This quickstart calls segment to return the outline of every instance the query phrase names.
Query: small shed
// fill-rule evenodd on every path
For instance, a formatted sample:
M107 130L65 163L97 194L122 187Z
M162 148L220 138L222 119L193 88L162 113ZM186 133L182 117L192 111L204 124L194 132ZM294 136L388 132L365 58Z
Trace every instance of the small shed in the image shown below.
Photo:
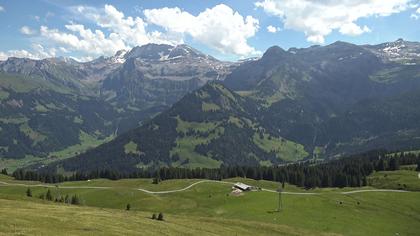
M235 183L233 187L234 189L238 189L242 191L250 191L252 190L252 186L247 185L243 183L237 182L239 183Z

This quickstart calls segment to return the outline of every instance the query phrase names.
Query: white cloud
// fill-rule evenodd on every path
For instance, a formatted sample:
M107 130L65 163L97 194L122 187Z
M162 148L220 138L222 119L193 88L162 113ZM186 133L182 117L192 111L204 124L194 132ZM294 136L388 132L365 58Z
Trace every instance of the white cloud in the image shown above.
M22 58L24 57L26 58L30 58L37 59L33 54L25 50L10 50L6 52L0 52L0 60L5 60L9 57L18 57Z
M86 62L94 60L95 58L91 56L87 56L77 57L70 56L69 58L70 58L79 62Z
M32 35L36 33L36 31L27 26L23 26L22 28L21 26L20 32L23 34L28 35Z
M328 0L265 0L255 3L255 7L263 8L267 13L281 18L284 24L284 28L291 29L304 32L308 41L316 43L324 43L325 37L330 34L333 30L337 30L342 34L354 36L371 31L366 25L362 26L357 24L357 19L374 16L378 17L391 15L405 10L412 7L411 0L344 0L340 1Z
M41 45L39 44L31 44L32 48L31 52L26 50L10 50L6 52L1 52L0 50L0 60L5 60L9 57L28 58L35 59L39 59L55 57L56 55L56 50L55 48L51 48L47 50Z
M75 59L83 61L104 55L109 56L122 49L128 49L150 43L163 43L173 45L184 43L184 39L189 36L205 45L225 53L243 56L260 53L248 44L248 39L254 36L258 29L258 20L250 16L243 17L226 5L221 4L209 9L207 9L195 16L178 8L167 8L144 10L145 18L128 16L111 5L105 5L101 8L82 6L69 7L70 11L78 22L69 21L64 27L56 28L50 27L46 24L35 30L25 26L20 29L21 33L27 35L38 34L32 38L32 42L36 42L38 46L33 46L31 50L13 50L2 52L1 57L12 56L27 57L37 59L48 57L57 53L75 57L77 55ZM161 31L147 29L151 23L161 27L165 29ZM55 14L48 12L44 19L45 23L47 18ZM40 17L34 16L34 20L41 21ZM90 25L79 23L88 20Z
M271 33L275 33L282 30L281 29L281 28L270 25L268 26L267 27L267 31Z
M415 11L416 12L411 14L411 18L412 18L416 20L420 18L420 8L419 8Z
M88 54L95 55L109 55L120 49L127 48L123 41L112 34L108 37L100 30L95 30L94 33L91 29L86 29L83 25L77 24L69 24L64 27L72 33L61 32L56 29L50 29L45 26L41 26L40 32L42 36L65 48L70 51L75 51L84 52Z
M5 8L4 7L0 5L0 12L4 12L5 10Z
M350 23L342 25L340 29L339 30L340 33L345 35L356 36L366 32L371 32L371 31L366 25L362 28L359 26L353 23Z
M148 9L144 10L144 14L148 23L154 24L162 27L170 34L172 33L191 36L195 40L219 51L223 53L242 55L247 55L259 53L253 47L248 44L247 40L255 35L259 27L259 21L251 16L244 17L229 7L223 4L219 4L209 9L207 9L195 16L176 7L172 8Z
M72 10L77 16L82 16L95 23L100 29L93 30L85 27L84 25L71 22L65 26L66 32L55 29L51 29L46 26L41 26L40 31L41 36L47 39L57 45L61 52L69 53L74 52L85 55L78 60L85 60L103 55L107 56L112 55L117 51L123 49L129 49L135 46L150 43L161 43L172 44L183 43L179 38L173 38L172 35L164 35L159 32L146 32L146 23L139 17L124 16L124 14L111 5L106 5L101 9L81 6L73 7ZM110 32L109 34L103 33L106 31Z

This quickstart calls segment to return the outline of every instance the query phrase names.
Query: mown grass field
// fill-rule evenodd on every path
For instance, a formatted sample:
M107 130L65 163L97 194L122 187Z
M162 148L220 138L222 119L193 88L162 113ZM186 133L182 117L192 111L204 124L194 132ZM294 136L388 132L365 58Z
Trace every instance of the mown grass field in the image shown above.
M113 181L100 179L90 181L70 182L51 187L52 195L77 194L82 198L83 206L77 207L59 203L51 203L35 197L47 191L47 187L31 187L34 197L30 198L25 196L26 186L5 186L0 184L0 199L10 199L10 201L0 200L0 232L13 232L13 223L19 229L24 229L23 234L49 234L55 231L48 231L48 225L52 224L51 230L57 227L66 232L77 234L106 234L117 234L119 227L123 234L135 234L142 231L149 235L157 234L172 235L200 234L207 235L306 235L320 235L321 233L343 235L416 235L420 235L420 213L420 192L366 192L342 195L343 191L357 190L361 188L303 190L294 186L286 185L285 191L294 192L319 193L315 195L283 195L283 211L276 212L278 198L276 193L263 191L248 192L241 196L230 196L230 184L212 183L201 183L185 191L165 194L150 194L136 190L141 188L153 191L173 190L183 188L200 180L170 180L154 185L150 179L134 179ZM277 189L278 183L236 178L225 180L232 182L239 181L269 189ZM164 222L159 222L148 219L153 212L163 212L168 219ZM12 182L11 178L2 176L0 181ZM81 187L108 187L110 189L90 189ZM131 212L124 211L128 202L131 206ZM29 220L38 217L33 223ZM44 222L37 224L38 219ZM70 189L62 187L75 187Z
M414 171L404 170L399 170L397 171L383 171L377 172L371 175L368 179L370 185L377 188L394 189L398 189L416 191L420 191L420 182L419 173Z
M31 202L19 200L8 200L0 199L0 235L253 235L257 234L274 235L312 235L309 231L297 229L284 225L261 223L263 222L252 222L237 220L231 220L203 217L191 217L170 215L166 214L163 222L150 219L151 213L136 211L124 211L112 209L103 209L91 207L83 207L71 206L41 202Z

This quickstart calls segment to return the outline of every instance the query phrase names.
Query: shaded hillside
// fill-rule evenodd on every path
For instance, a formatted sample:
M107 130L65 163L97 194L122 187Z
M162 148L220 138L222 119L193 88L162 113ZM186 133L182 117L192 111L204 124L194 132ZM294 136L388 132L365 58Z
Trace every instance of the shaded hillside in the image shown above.
M75 124L65 123L69 137L64 144L46 143L44 136L60 137L61 133L42 130L37 125L48 107L49 100L39 96L57 96L50 92L29 95L35 101L25 101L36 113L27 113L28 125L34 132L25 130L24 122L11 127L4 125L10 132L14 132L16 141L2 141L8 145L2 145L2 156L19 146L23 151L18 155L48 153L51 149L77 142L74 130L103 137L114 133L123 134L111 142L77 156L71 160L54 164L53 168L62 167L66 170L73 171L78 169L107 168L125 170L156 165L191 167L217 167L221 165L270 165L301 160L305 158L327 158L376 148L409 149L420 148L419 137L418 93L420 85L419 43L398 40L387 44L361 46L342 42L337 42L324 46L284 50L276 46L269 48L260 59L245 61L239 64L220 62L185 45L173 46L152 44L133 48L129 53L119 52L112 58L101 58L83 65L83 68L106 68L100 65L112 64L111 69L101 78L77 80L83 91L90 92L83 96L74 89L65 87L60 83L53 83L29 75L23 76L25 83L15 83L13 89L17 90L28 81L42 84L43 89L63 94L63 99L75 94L78 104L95 108L87 113L80 107L71 107L71 113L60 117L49 111L45 117L56 117L48 123L56 124L57 119L68 120L70 116ZM17 114L25 107L20 104L19 96L25 97L32 89L13 94L7 84L2 87L2 107L7 107L9 116L19 118ZM226 77L223 82L207 83L213 80L222 80ZM44 108L37 105L41 100ZM154 116L147 122L142 121Z
M294 161L299 160L307 156L303 146L289 141L278 136L273 136L262 127L255 116L259 111L258 105L251 100L242 97L234 93L219 83L209 83L202 88L186 96L178 102L170 109L162 113L146 123L141 127L130 131L118 137L114 140L97 148L75 157L55 164L49 168L63 167L67 171L101 169L118 169L122 171L130 171L138 167L158 165L169 166L198 167L217 167L221 165L235 165L239 162L243 165L268 165L277 164L287 161Z
M0 158L17 159L54 156L56 152L65 152L71 155L76 155L84 149L73 149L87 140L80 137L87 137L97 143L106 137L122 133L137 127L145 120L168 108L188 93L204 85L206 81L221 79L236 65L235 63L221 62L186 45L173 46L167 45L148 44L128 51L123 50L110 57L100 57L92 61L82 63L68 58L52 58L40 60L21 58L11 58L0 63L0 132L3 136L0 140Z
M416 93L420 88L420 65L415 63L420 57L412 53L418 50L420 43L399 41L373 46L360 46L342 42L338 42L325 46L316 46L301 49L291 48L287 52L277 47L269 48L260 60L248 62L238 67L226 78L225 83L228 87L261 104L260 121L274 135L282 136L304 145L306 149L328 156L373 148L406 148L410 146L419 147L409 140L420 136L418 132L411 128L417 124L415 119L420 118L412 103L415 103ZM402 122L394 117L398 112L411 119ZM399 49L389 54L390 46ZM402 60L410 55L410 61ZM357 142L353 140L371 140L368 142L363 141ZM375 129L371 127L376 119ZM338 119L341 123L334 126ZM404 132L407 135L396 135Z

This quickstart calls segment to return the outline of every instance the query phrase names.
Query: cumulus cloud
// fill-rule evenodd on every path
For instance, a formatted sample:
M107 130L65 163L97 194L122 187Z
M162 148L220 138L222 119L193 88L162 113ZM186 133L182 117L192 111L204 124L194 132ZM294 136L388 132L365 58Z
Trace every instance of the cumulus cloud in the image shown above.
M275 26L270 25L268 26L267 27L267 31L271 33L275 33L281 30L279 27L275 27Z
M70 52L77 52L84 55L78 59L84 61L90 58L103 55L108 56L112 55L117 51L123 49L129 49L135 46L150 43L160 43L173 44L182 43L182 40L155 31L151 32L146 31L147 24L139 17L126 16L111 5L106 5L100 9L96 8L81 6L74 7L70 10L79 17L83 17L95 23L99 29L91 29L81 24L71 22L65 26L66 31L55 29L51 29L46 26L40 26L40 33L42 37L57 45L61 52L69 53ZM105 33L107 30L109 33Z
M9 57L27 58L34 59L39 59L55 57L56 55L56 49L54 48L45 49L42 45L35 43L31 45L32 49L31 51L23 50L10 50L6 52L0 52L0 60L5 60Z
M255 3L255 6L262 9L269 14L279 17L284 22L284 28L291 29L304 32L308 41L316 43L324 43L325 37L330 34L333 30L338 30L341 34L355 36L367 32L371 32L367 25L361 26L357 24L357 19L374 16L378 17L390 15L401 12L411 7L411 0L389 0L385 1L379 0L344 0L340 1L326 0L264 0Z
M20 30L21 33L27 35L32 35L36 33L36 31L27 26L22 26Z
M0 12L4 12L5 10L5 8L4 7L0 5Z
M418 20L420 17L420 8L418 8L415 12L411 14L411 18L416 19L414 20Z
M14 50L3 52L0 56L14 56L36 58L48 57L57 53L61 55L76 56L79 61L85 61L100 56L110 56L122 49L129 49L135 46L139 46L149 43L157 43L174 45L184 43L185 37L190 37L194 40L224 53L245 56L260 53L248 44L248 39L254 36L259 27L258 20L250 16L244 17L229 7L223 4L217 5L211 9L207 9L197 15L193 15L178 8L166 8L142 10L144 18L127 16L110 4L100 8L85 6L75 6L68 8L77 22L71 21L59 28L49 26L45 23L35 30L25 26L20 29L21 33L27 35L38 34L32 38L32 42L38 42L42 48L32 46L32 51L22 50ZM163 30L149 30L151 24L161 27ZM47 22L46 18L54 14L49 11L43 21ZM35 20L40 21L41 17L35 16Z
M93 31L89 29L86 29L83 25L77 24L69 24L64 27L72 33L61 32L56 29L50 29L46 26L41 26L40 32L42 36L65 48L70 51L77 51L84 52L89 54L98 55L107 55L112 54L116 51L122 48L126 47L123 41L112 34L107 38L102 31L98 30Z
M177 7L173 8L147 9L143 11L145 18L148 23L160 26L165 29L168 33L187 35L191 37L195 40L219 51L223 53L242 55L241 56L259 53L253 47L248 44L248 39L254 36L259 27L259 21L251 16L244 17L229 7L223 4L219 4L211 8L207 9L195 16Z

